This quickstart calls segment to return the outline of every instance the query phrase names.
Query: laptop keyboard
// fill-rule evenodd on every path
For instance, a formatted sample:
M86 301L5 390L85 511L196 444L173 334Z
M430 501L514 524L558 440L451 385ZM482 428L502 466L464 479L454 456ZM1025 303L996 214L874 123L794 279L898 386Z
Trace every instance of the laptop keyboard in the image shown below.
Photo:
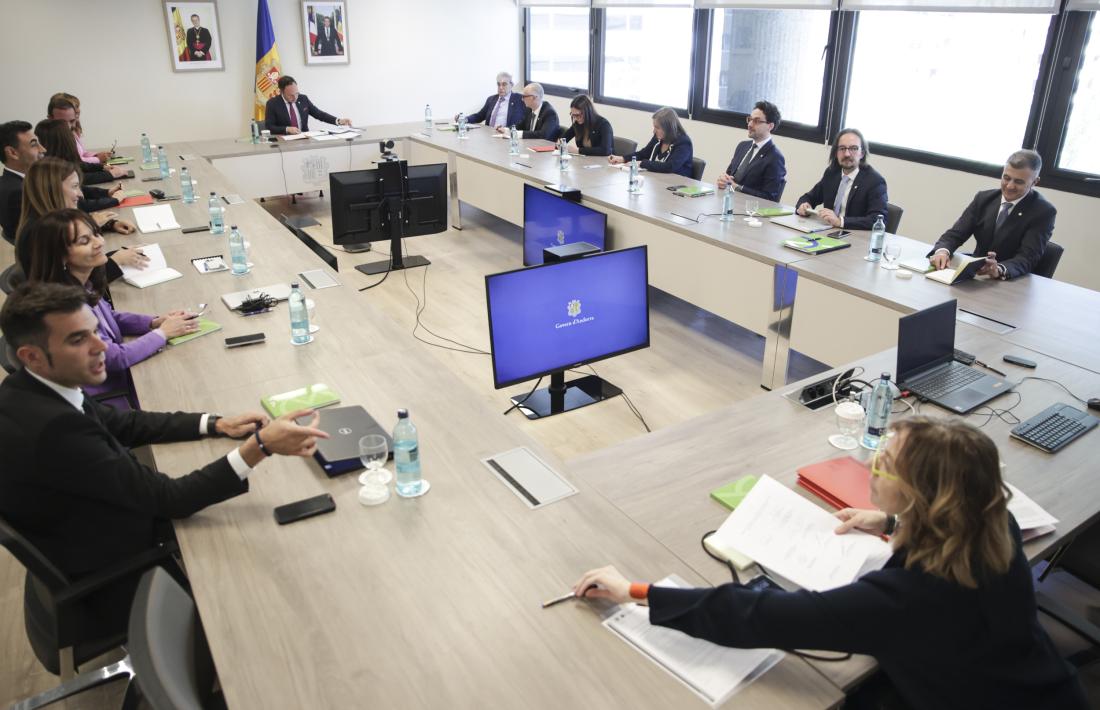
M942 370L927 377L922 378L910 383L909 389L928 399L938 399L984 377L983 373L965 366L958 366L953 363L951 367Z
M1090 428L1078 420L1068 417L1061 413L1065 405L1056 404L1013 428L1011 432L1013 436L1041 449L1052 453L1060 449Z

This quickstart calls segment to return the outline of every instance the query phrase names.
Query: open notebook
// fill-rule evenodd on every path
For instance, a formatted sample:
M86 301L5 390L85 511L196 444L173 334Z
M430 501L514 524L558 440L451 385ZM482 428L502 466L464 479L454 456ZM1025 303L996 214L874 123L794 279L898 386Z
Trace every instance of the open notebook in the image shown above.
M150 259L145 269L139 269L129 266L122 266L122 277L125 282L139 288L143 288L179 278L183 275L174 269L167 266L166 260L158 244L143 245L139 249Z

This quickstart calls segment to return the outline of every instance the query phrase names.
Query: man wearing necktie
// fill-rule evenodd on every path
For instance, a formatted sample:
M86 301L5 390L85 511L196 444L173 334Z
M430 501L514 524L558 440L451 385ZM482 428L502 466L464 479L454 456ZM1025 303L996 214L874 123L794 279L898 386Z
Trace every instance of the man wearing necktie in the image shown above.
M804 216L816 211L817 217L831 226L852 229L870 229L878 216L886 217L888 198L886 180L866 162L869 150L861 132L853 128L847 128L839 132L831 148L830 164L817 184L797 201L797 213Z
M553 106L544 100L544 90L541 84L532 82L524 87L522 93L522 100L525 107L525 111L522 121L517 127L521 130L520 137L524 139L537 139L554 140L560 131L560 124L558 116ZM507 128L498 128L498 132L506 132Z
M329 124L344 126L350 126L352 122L350 118L338 118L322 111L312 103L306 95L300 93L298 86L293 77L285 75L278 79L279 94L268 100L265 109L265 126L274 135L292 135L308 131L308 121L310 117Z
M496 77L497 93L487 98L481 109L467 116L468 125L472 125L484 122L488 126L496 128L506 128L514 125L519 127L523 119L525 110L521 95L512 91L513 81L511 74L501 71ZM455 120L459 119L456 114Z
M1016 150L1007 160L1002 172L1000 188L978 192L954 225L941 236L930 253L930 262L938 269L946 268L954 251L972 236L976 242L975 254L984 254L988 257L979 274L1003 280L1030 274L1038 264L1052 235L1056 216L1056 208L1033 188L1038 183L1042 160L1036 150Z
M781 117L777 105L767 101L758 101L747 117L748 139L736 146L733 157L725 173L719 175L717 183L719 188L724 190L732 182L735 191L777 202L781 199L785 186L786 169L784 156L772 139L772 133L780 123Z
M343 47L338 35L332 26L332 22L330 16L324 16L322 20L322 26L318 32L314 48L314 54L322 56L335 56L343 53Z

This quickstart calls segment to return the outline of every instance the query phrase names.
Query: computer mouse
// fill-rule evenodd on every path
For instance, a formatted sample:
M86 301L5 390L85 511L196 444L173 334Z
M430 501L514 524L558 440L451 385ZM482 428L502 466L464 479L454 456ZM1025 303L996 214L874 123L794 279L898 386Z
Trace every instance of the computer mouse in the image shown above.
M1092 398L1088 400L1087 405L1089 409L1100 411L1100 398Z
M158 199L162 199L166 196L163 190L157 189L153 189L148 192L153 198Z

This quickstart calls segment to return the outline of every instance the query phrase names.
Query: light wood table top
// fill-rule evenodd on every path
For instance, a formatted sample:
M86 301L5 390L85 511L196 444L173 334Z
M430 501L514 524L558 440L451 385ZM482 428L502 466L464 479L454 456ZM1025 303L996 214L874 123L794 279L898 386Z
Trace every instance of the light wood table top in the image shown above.
M596 608L578 602L543 611L538 603L563 592L581 571L609 560L652 577L675 573L696 584L705 580L586 484L577 495L533 512L485 470L480 458L526 445L561 470L561 464L467 388L406 332L348 286L307 292L316 302L320 330L313 345L291 346L286 308L247 319L228 312L218 299L221 293L291 280L297 271L322 267L319 260L254 203L228 207L227 221L238 224L250 241L254 272L240 279L227 273L199 275L186 260L227 250L224 236L165 232L142 238L159 244L184 278L143 290L120 286L114 290L118 308L154 313L203 301L211 305L207 315L224 326L223 332L180 345L132 368L145 408L229 412L257 410L260 396L320 381L337 389L346 404L361 403L388 428L397 407L408 407L421 433L423 470L433 489L420 500L392 500L376 509L359 506L355 476L327 479L313 462L281 458L265 461L250 475L251 491L176 524L186 563L229 707L561 707L565 705L700 706L702 701L600 626ZM838 703L842 694L802 660L790 657L736 697L737 707L826 708ZM232 441L205 441L156 447L158 465L171 473L189 470L232 448ZM273 506L324 492L334 495L337 512L282 528L273 523ZM261 330L269 336L265 345L226 352L221 338ZM192 168L203 189L224 189L215 170L197 160ZM206 216L202 202L172 205L181 225ZM192 152L178 144L172 153Z

